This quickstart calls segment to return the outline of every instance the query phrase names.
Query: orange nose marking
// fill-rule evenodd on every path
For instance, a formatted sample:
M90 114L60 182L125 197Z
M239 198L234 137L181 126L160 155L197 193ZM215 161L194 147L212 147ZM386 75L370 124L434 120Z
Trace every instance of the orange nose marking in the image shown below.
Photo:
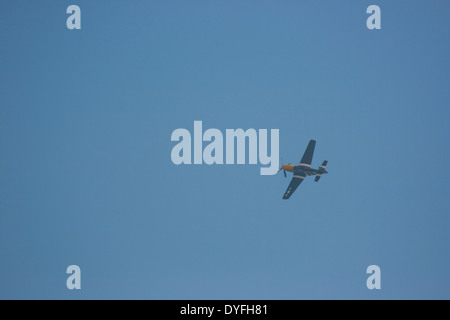
M294 165L284 165L283 164L282 169L286 171L292 172L294 168Z

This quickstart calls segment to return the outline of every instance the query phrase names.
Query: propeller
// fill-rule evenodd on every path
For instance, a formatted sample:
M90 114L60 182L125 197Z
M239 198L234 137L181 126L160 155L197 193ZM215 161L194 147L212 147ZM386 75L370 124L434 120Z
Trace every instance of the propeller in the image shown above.
M282 158L281 157L281 162L282 166L281 167L277 172L277 173L282 170L283 170L284 175L285 179L287 176L286 172L283 168L283 164L284 162ZM290 164L291 163L287 164L290 165Z

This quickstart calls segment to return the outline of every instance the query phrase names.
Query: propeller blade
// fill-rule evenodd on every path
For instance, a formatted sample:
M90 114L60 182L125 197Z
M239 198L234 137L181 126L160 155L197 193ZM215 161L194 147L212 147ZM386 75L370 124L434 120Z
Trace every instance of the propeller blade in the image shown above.
M286 172L287 171L283 170L285 178L287 177Z

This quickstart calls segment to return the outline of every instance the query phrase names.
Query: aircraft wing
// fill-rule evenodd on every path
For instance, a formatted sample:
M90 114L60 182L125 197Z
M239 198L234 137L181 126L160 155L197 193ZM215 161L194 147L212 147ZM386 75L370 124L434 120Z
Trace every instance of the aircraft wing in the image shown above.
M313 156L316 143L316 141L314 140L310 140L310 141L301 160L300 164L302 165L306 165L310 166L312 161Z
M298 187L303 181L305 179L306 175L302 174L294 174L294 175L283 197L283 199L289 199L290 197L295 191Z

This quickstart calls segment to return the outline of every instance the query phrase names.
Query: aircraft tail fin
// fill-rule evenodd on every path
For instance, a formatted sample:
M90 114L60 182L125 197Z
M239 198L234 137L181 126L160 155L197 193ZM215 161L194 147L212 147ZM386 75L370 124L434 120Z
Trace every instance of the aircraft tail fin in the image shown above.
M319 171L315 178L315 182L318 182L320 179L323 173L324 174L328 173L328 171L326 169L326 167L328 162L326 159L319 168Z

